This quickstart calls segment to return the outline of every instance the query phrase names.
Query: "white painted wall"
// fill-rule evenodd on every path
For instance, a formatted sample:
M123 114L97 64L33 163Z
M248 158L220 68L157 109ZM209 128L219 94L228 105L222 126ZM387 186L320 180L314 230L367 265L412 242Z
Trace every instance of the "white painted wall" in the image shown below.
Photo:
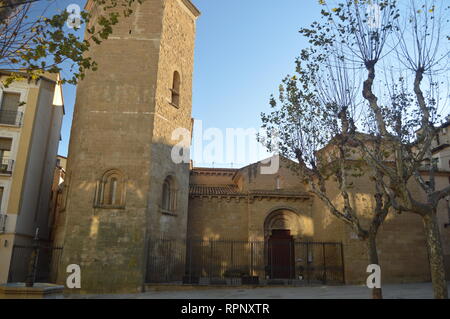
M54 168L56 164L57 149L59 141L63 114L62 107L53 105L54 95L54 90L47 88L47 85L43 85L40 92L39 96L34 128L32 136L31 145L25 176L24 187L22 195L22 203L19 216L17 221L16 232L21 234L34 235L36 227L39 227L39 237L42 239L48 239L49 232L48 221L50 195Z

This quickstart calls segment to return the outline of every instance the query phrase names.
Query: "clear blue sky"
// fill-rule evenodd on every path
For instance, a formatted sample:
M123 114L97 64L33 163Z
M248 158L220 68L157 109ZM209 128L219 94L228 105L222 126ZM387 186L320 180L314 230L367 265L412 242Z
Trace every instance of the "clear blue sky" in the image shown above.
M228 128L260 128L260 113L269 109L269 98L272 93L276 93L281 80L287 73L293 73L295 67L294 62L301 49L308 46L297 31L302 27L306 26L319 17L320 9L317 0L192 0L202 13L197 23L193 100L193 118L203 121L203 128L215 127L224 130ZM59 154L67 155L73 108L75 100L75 87L66 85L64 91L66 113L63 125ZM77 1L64 1L71 4ZM84 5L84 0L78 2ZM205 165L209 163L199 163Z

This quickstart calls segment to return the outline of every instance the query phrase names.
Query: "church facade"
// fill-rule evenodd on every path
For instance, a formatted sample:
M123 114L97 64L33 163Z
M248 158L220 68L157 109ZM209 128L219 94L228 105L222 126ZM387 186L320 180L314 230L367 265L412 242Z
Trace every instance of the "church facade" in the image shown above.
M282 160L276 174L261 174L261 162L240 169L196 168L187 163L178 164L172 161L171 153L178 140L173 140L172 133L179 128L192 132L192 78L196 20L200 13L189 0L147 0L135 8L134 14L120 23L108 40L93 49L90 54L99 65L98 71L89 73L78 86L63 193L60 204L55 243L64 247L58 278L59 283L65 283L67 265L76 264L81 268L81 291L114 292L134 292L142 290L154 271L149 266L149 260L164 260L173 255L170 247L163 250L150 244L153 239L168 238L186 243L193 238L200 241L225 240L248 243L262 243L261 249L256 252L260 265L248 275L267 279L271 256L267 249L267 243L275 241L310 243L340 243L339 257L345 283L365 282L367 260L365 244L357 239L348 227L333 217ZM430 279L425 241L420 218L409 214L396 215L392 213L380 231L379 248L384 280L389 282L426 281ZM352 195L363 216L369 216L373 201L369 184L361 183ZM296 263L306 262L289 249L287 266L296 268ZM296 271L272 276L302 278ZM181 260L185 264L190 246L181 249ZM86 8L95 14L97 10L89 0ZM443 219L448 210L444 204L441 208ZM441 175L442 180L448 182L449 172ZM187 272L181 270L180 280Z
M255 271L259 278L270 278L274 274L266 270L273 262L270 258L270 242L278 239L280 231L289 236L294 247L290 257L284 260L285 268L292 261L292 271L285 277L296 279L305 275L299 270L309 266L327 267L342 267L343 275L339 278L347 284L357 284L365 282L368 263L366 243L358 239L352 229L332 215L322 201L309 191L308 187L300 182L300 178L291 169L291 161L280 159L280 168L276 174L261 174L261 169L265 164L259 162L237 170L205 168L195 168L191 169L189 208L188 213L188 236L199 236L205 240L210 239L232 238L248 242L262 243L259 262L260 266ZM428 261L422 222L419 216L406 213L400 214L392 211L380 229L377 242L383 282L420 282L430 280ZM350 192L352 202L357 209L362 226L368 227L375 204L373 193L373 186L368 177L353 178L354 187ZM440 206L442 234L447 256L449 252L449 242L448 231L444 226L447 216L446 202ZM343 207L343 202L336 184L330 180L327 186L329 196L337 207ZM323 251L316 251L313 244L308 252L303 243L323 243ZM332 246L333 243L341 243L342 251ZM281 250L282 246L277 246L274 250ZM314 259L309 253L315 253ZM417 195L421 194L417 188ZM283 267L283 260L279 266ZM437 178L443 180L443 176Z

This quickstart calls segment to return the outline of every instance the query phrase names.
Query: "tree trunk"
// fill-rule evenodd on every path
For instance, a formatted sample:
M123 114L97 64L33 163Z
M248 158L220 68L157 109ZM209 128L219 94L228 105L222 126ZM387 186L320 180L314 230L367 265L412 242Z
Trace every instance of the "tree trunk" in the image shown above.
M379 265L378 252L377 253L376 238L376 234L369 234L369 236L367 240L369 259L369 264L374 264ZM380 288L373 288L372 291L372 298L375 299L383 299L382 294L382 289Z
M445 268L443 256L443 252L437 219L436 213L435 211L430 214L423 216L423 221L425 230L429 259L432 283L433 286L434 296L437 299L447 299L448 295L447 284L445 276Z

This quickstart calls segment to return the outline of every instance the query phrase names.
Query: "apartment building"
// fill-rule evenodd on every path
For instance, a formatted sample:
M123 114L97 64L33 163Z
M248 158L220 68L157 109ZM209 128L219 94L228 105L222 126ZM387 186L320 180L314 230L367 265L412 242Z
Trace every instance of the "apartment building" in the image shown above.
M434 165L436 165L437 169L440 170L450 171L450 116L447 116L446 120L441 126L437 128L436 136L432 143L432 155L433 159L432 160ZM430 162L428 159L424 164L429 164Z
M16 249L30 245L37 231L40 240L45 241L50 239L49 210L54 170L57 158L57 153L64 110L62 87L58 82L59 76L55 74L46 74L35 80L19 80L6 87L0 85L0 283L4 283L11 279L11 274L15 265L20 265L22 273L26 267L26 254L18 254ZM0 77L2 81L9 76L8 72L0 70Z

